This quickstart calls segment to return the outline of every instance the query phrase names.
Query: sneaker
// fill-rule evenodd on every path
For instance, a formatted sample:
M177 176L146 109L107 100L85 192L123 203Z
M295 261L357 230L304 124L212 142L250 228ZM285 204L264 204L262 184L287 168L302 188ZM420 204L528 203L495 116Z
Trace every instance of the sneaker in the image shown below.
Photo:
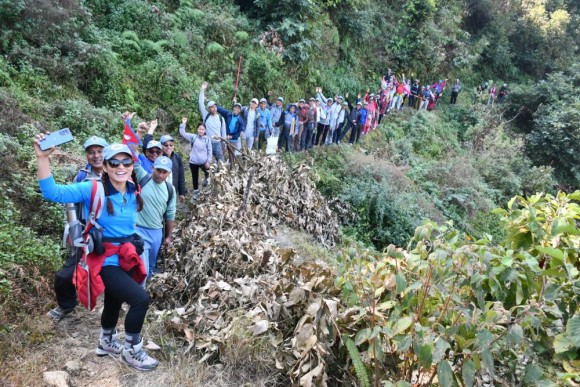
M203 184L203 187L205 187L209 184L209 180L208 178L204 178L203 182L202 186Z
M158 366L159 362L155 359L148 355L143 349L143 339L141 342L129 349L123 349L121 357L129 366L142 371L146 371L155 369Z
M195 200L199 199L200 195L200 191L198 190L194 190L193 195L193 199Z
M120 355L123 351L124 346L118 339L116 331L109 337L101 337L99 340L99 344L96 350L96 354L101 357L109 355L116 356Z
M57 322L70 315L73 314L75 309L73 308L68 309L64 309L59 306L47 312L47 316L55 322Z

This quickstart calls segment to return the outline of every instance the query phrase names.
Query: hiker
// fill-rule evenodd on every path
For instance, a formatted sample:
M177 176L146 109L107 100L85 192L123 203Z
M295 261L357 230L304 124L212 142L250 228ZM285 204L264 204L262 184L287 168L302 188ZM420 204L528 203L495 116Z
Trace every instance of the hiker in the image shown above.
M208 185L210 163L212 159L212 151L213 147L209 138L207 137L205 125L202 123L199 124L197 130L197 134L186 133L186 128L187 118L183 116L179 131L180 135L190 142L191 148L189 163L192 176L193 186L193 199L194 201L198 199L200 195L199 186L199 170L203 170L204 176L203 185L204 187Z
M318 119L317 110L315 104L315 99L311 97L307 106L306 113L306 120L302 122L304 128L302 132L300 143L300 150L306 150L312 148L312 140L314 132Z
M258 151L262 149L262 144L266 143L268 138L273 134L272 114L267 108L267 100L263 97L259 102L259 106L256 112L256 125L254 131L254 137L258 137Z
M323 105L323 101L321 97L316 98L321 101L321 109L323 113L317 126L317 134L315 144L318 145L324 145L328 132L330 128L330 113L332 106L332 100L328 99Z
M427 110L430 99L432 94L430 89L430 85L426 85L423 91L422 97L423 99L420 108L422 110Z
M165 156L159 156L153 165L153 171L150 175L139 165L134 166L139 183L144 206L137 216L136 229L144 241L144 250L141 256L147 272L147 278L151 278L157 267L157 258L162 243L166 248L171 245L176 209L176 199L175 190L172 184L165 180L172 171L172 160Z
M224 118L217 112L217 105L214 101L210 100L207 105L207 111L205 107L205 92L208 86L208 82L204 81L201 86L199 97L199 106L204 126L206 129L206 133L211 142L212 148L212 156L214 157L219 169L219 162L225 162L223 150L220 138L226 138L226 126Z
M278 125L279 120L280 122L280 118L284 110L283 106L284 104L284 98L280 96L279 96L276 101L275 103L270 106L270 111L272 116L273 134L274 137L279 137L280 131L281 128Z
M337 127L335 131L335 138L333 142L338 145L342 140L349 128L349 118L348 120L349 112L347 108L349 105L347 101L342 102L342 109L340 113L339 112L339 117Z
M496 97L496 86L494 85L492 85L488 92L489 96L488 98L487 105L493 104L494 101Z
M459 93L461 89L460 81L458 78L455 83L452 85L451 90L451 97L450 104L456 104L457 98Z
M499 97L498 99L499 103L503 103L508 93L507 86L508 85L504 83L500 89L499 92Z
M334 101L330 108L328 113L329 117L329 126L324 143L328 144L332 143L334 132L337 126L339 114L342 108L342 104L343 100L342 96L336 95ZM324 103L328 103L329 99L324 96L322 92L322 88L318 86L317 91L317 97L321 98Z
M364 102L366 102L367 112L367 119L365 125L362 129L362 134L367 134L373 127L375 119L375 115L377 107L375 100L374 94L370 94L368 89L364 98Z
M158 124L157 120L152 120L148 126L148 129L142 141L143 143L143 154L138 154L139 161L142 167L149 173L151 173L153 163L158 156L162 154L162 148L161 144L157 141L153 140L153 135L156 129ZM125 116L125 120L126 124L131 128L131 121L135 113L131 113Z
M349 116L351 123L352 130L351 131L351 135L349 140L349 144L357 143L360 137L361 127L362 103L361 101L357 99L356 104L356 108L351 110L351 114Z
M419 85L419 80L414 80L411 87L410 88L410 92L408 106L412 108L411 109L415 108L415 106L417 102L417 97L419 93L420 88Z
M74 247L71 240L71 246L67 259L59 271L55 275L54 289L58 306L51 310L46 314L55 322L57 322L74 311L78 303L76 289L72 281L76 266L82 254L82 250ZM84 168L78 171L73 181L76 183L92 180L100 180L103 169L103 150L108 144L105 139L95 136L93 136L85 141L84 146L87 163ZM76 216L76 220L84 220L84 214L82 202L74 203Z
M178 192L180 202L184 202L187 194L187 190L185 180L185 174L183 164L181 157L175 150L175 143L173 137L169 135L165 135L160 138L160 142L163 148L163 155L167 157L172 161L171 182Z
M243 139L245 139L248 151L251 151L254 143L254 134L256 126L257 109L259 102L256 98L252 98L250 102L249 106L243 106L241 110L242 117L244 120L246 126L243 135ZM234 98L234 103L238 102Z
M281 130L278 141L278 148L280 151L283 147L287 153L290 151L290 147L291 135L294 135L295 131L296 131L298 119L296 111L296 105L292 104L289 104L286 110L281 115L277 125Z
M388 106L388 95L387 93L383 93L379 100L378 106L379 116L378 123L379 125L382 121L383 116L386 114L386 110Z
M297 112L298 118L298 129L295 134L293 143L294 145L294 151L298 151L300 150L302 135L304 131L304 126L308 119L308 106L304 99L300 99L298 104L299 108Z
M82 202L85 207L85 214L94 207L91 198L94 187L100 186L104 192L103 196L104 204L102 213L96 219L102 230L102 243L97 246L99 250L104 246L104 253L98 256L96 251L90 252L88 262L91 271L85 272L91 281L82 283L89 288L81 286L78 291L82 302L90 295L96 296L88 299L89 310L96 306L96 297L104 291L104 305L101 317L101 331L96 352L98 356L118 356L130 366L139 370L152 370L158 366L158 361L148 355L143 349L143 342L141 332L149 304L149 296L140 284L146 275L143 263L137 254L135 242L137 212L143 208L143 201L135 184L137 180L133 165L132 153L126 144L113 144L104 148L103 156L104 160L101 179L102 183L88 181L70 185L57 185L51 172L49 155L55 150L54 146L44 152L40 148L40 143L44 138L43 133L35 136L34 146L38 167L37 175L42 196L48 200L61 203ZM125 341L124 345L119 341L116 330L120 310L124 301L130 305L124 320L125 328Z
M316 134L313 140L313 144L318 146L322 133L324 130L324 123L327 118L327 111L326 107L322 103L322 99L316 96L316 106L318 118L318 121L316 125Z
M246 124L241 114L242 105L236 102L234 103L232 111L230 111L218 105L217 106L217 112L226 120L227 136L228 140L237 151L235 153L228 150L228 153L231 159L229 161L232 166L233 164L233 158L238 155L241 149L240 134L246 130Z

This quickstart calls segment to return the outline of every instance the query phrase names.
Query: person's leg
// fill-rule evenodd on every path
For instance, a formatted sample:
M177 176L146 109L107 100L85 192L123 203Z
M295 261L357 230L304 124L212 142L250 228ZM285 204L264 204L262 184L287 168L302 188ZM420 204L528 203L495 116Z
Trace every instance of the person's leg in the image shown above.
M54 288L58 305L63 311L72 311L78 303L76 289L72 281L75 270L79 259L82 254L81 249L74 249L70 250L67 258L61 270L56 273L55 278Z
M317 126L317 131L315 141L314 145L315 144L317 147L320 143L320 140L324 130L324 126L322 123L318 123Z
M342 142L343 138L345 137L352 125L351 121L347 120L343 128L340 136L338 140L339 143Z
M216 163L219 163L219 161L224 162L225 160L223 154L223 150L221 144L221 142L212 142L212 152L214 157L216 161Z
M361 131L362 129L360 125L357 125L356 128L355 144L356 142L357 144L359 140L361 135Z
M246 142L248 150L249 151L251 151L253 146L254 140L254 138L252 134L251 136L247 134L246 137Z
M198 190L199 188L199 165L193 164L189 163L191 164L189 164L192 176L193 188L194 192Z
M129 310L125 317L125 348L122 352L122 359L130 366L140 370L150 370L157 367L158 361L147 355L143 350L141 335L143 325L149 304L149 297L146 291L132 279L130 275L116 266L104 266L101 270L101 277L105 286L105 296L103 313L101 317L102 330L115 328L118 320L119 312L122 302L129 304Z
M143 253L141 254L141 258L147 271L147 278L151 277L152 273L150 269L151 265L150 256L151 258L151 253L153 242L152 238L149 232L149 229L137 226L136 229L138 235L142 238L144 242Z

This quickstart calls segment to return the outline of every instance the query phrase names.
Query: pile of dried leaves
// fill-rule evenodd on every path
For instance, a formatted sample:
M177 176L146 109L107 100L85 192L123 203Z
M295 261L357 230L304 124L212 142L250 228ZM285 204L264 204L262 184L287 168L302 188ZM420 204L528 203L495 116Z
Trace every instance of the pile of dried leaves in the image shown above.
M272 248L270 241L278 224L282 222L310 233L324 246L334 247L338 229L337 217L308 176L308 167L302 166L292 169L276 156L253 155L230 171L224 170L214 176L211 189L193 209L190 216L176 227L174 249L166 259L165 272L154 277L150 285L152 297L158 308L172 315L170 326L183 334L190 345L187 351L195 350L202 360L220 361L233 341L240 339L239 325L242 320L248 345L267 342L253 360L271 371L277 369L293 383L302 385L325 384L327 360L339 338L335 323L339 301L339 296L334 285L334 269L322 261L304 261L291 250L277 250Z

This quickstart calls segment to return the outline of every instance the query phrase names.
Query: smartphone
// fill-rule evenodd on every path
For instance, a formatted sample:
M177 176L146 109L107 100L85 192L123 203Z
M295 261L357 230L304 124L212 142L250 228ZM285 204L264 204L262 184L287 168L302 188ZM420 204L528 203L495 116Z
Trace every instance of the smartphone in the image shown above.
M69 128L64 128L58 131L53 132L46 136L40 143L40 147L43 151L48 149L54 146L58 146L69 142L74 140Z

